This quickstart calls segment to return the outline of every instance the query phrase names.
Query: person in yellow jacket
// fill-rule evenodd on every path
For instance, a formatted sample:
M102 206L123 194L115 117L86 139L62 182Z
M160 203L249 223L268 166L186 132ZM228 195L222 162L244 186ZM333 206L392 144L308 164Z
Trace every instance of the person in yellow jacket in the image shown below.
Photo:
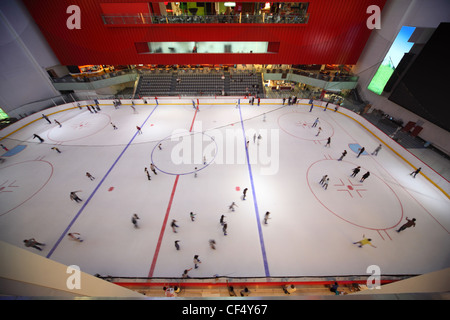
M368 244L373 247L375 248L377 247L371 244L372 239L368 238L365 238L365 235L363 235L363 239L359 241L352 243L354 244L358 244L358 245L360 248L365 245Z

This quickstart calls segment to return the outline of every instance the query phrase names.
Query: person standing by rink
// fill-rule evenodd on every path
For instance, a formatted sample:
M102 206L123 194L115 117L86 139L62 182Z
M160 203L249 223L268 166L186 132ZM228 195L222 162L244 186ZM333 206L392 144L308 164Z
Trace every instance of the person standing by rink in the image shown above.
M416 219L414 218L410 220L407 216L406 218L407 222L401 226L398 230L396 230L398 233L406 229L407 228L411 227L415 227L415 223Z
M415 178L417 174L421 171L421 167L418 168L418 169L410 173L411 177L412 175L414 179Z
M313 104L314 100L312 99L309 100L309 104L311 104L311 106L309 112L311 112L314 106Z

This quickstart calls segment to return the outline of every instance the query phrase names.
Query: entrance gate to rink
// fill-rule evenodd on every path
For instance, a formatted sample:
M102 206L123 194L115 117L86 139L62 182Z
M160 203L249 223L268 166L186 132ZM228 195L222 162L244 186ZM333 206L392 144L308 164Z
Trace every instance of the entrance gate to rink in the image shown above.
M342 294L347 294L370 289L373 279L370 275L352 276L303 277L230 277L224 276L193 278L160 278L103 276L97 275L97 277L115 284L146 295L146 292L151 292L150 296L175 296L167 294L167 290L175 288L177 292L176 296L202 296L206 297L233 296L239 296L240 291L247 287L252 296L282 296L286 295L283 289L286 286L294 285L296 289L296 295L318 295L331 294L330 289L337 282L339 286L338 291ZM417 275L382 275L378 281L381 286L387 284L410 278Z

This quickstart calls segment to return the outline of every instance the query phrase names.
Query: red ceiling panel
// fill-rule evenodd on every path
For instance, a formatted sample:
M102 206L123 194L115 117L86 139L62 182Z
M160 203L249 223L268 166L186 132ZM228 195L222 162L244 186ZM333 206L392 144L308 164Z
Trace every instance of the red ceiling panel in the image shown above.
M310 0L308 10L310 16L308 24L193 24L125 25L112 27L103 24L102 10L110 4L119 8L123 5L132 4L133 10L142 7L148 11L148 1L157 5L157 1L112 0L23 0L26 6L58 58L62 65L106 64L118 65L123 64L355 64L359 57L371 32L366 25L366 21L370 15L365 12L369 5L378 5L381 10L387 0ZM163 41L264 41L280 43L278 53L257 54L139 54L135 44L139 42L160 42ZM74 4L79 6L81 11L81 29L69 30L66 26L66 21L70 14L66 13L67 7Z

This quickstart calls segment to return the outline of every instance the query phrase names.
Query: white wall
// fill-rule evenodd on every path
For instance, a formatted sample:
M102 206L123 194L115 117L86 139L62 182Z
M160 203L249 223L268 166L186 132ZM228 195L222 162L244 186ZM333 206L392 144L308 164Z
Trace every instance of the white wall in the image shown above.
M436 28L442 22L450 22L450 1L446 0L388 0L382 12L381 19L381 29L378 30L374 29L353 71L359 76L359 82L362 96L373 105L374 108L379 109L395 118L402 119L405 124L409 121L417 122L419 120L424 121L423 129L419 136L426 141L430 141L434 145L450 155L450 133L424 119L404 108L390 101L384 96L380 96L366 89L402 26L411 26L429 28ZM443 106L447 103L443 99Z
M16 108L30 102L55 96L60 94L52 85L45 68L61 64L51 50L43 36L21 1L17 0L0 0L0 7L0 107L7 113Z

